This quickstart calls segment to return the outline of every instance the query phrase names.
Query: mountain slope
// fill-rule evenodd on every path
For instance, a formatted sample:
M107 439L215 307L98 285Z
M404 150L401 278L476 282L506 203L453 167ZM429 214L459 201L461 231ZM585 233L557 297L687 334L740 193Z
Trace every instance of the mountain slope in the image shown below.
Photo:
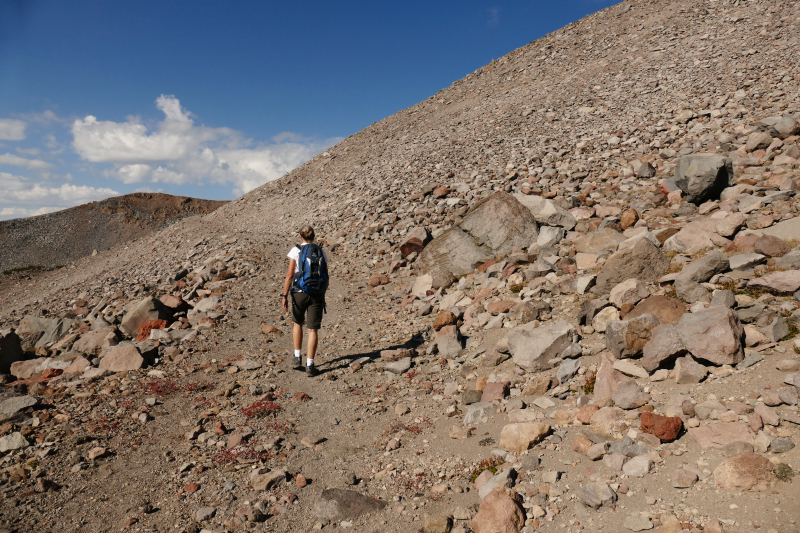
M49 214L0 222L0 270L37 265L49 267L66 264L97 251L102 251L149 234L189 216L208 214L227 202L174 196L158 193L134 193L83 205Z

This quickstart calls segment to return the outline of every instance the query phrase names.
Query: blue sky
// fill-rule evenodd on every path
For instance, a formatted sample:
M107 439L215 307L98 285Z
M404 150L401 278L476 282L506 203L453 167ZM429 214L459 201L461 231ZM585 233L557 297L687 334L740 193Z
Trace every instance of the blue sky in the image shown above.
M488 62L588 14L617 2L607 0L407 2L300 2L175 0L99 1L0 0L0 219L30 216L134 191L153 191L215 199L231 199L285 173L348 135L430 96Z

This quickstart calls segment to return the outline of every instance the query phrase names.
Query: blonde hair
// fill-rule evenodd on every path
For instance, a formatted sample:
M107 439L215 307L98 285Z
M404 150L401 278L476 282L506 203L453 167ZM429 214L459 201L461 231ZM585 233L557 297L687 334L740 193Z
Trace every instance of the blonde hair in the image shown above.
M310 242L314 241L315 237L315 233L314 229L310 226L304 226L300 231L300 235L305 241Z

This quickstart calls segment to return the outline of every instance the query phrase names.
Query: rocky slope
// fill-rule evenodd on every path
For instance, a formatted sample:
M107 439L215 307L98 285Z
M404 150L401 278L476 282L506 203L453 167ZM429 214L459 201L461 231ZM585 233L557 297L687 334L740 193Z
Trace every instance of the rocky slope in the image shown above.
M185 220L122 249L111 250L33 279L7 275L0 283L1 359L9 365L1 431L0 511L5 528L54 530L289 531L337 527L363 531L621 531L798 531L798 428L800 243L796 196L798 172L798 2L625 2L553 33L479 70L420 104L371 126L287 175L205 216ZM333 270L317 378L310 379L288 367L290 323L277 306L286 253L310 219L328 248Z
M134 193L83 205L49 214L21 219L0 221L0 271L31 266L53 267L73 262L79 258L123 244L149 234L189 216L208 214L226 203L157 193Z

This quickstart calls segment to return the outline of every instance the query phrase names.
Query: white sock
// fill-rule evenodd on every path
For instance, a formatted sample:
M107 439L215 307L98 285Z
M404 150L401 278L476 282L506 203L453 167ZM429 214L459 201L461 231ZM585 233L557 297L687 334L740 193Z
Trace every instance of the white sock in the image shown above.
M310 358L307 358L306 363L307 361L307 367L313 367L314 365L314 360Z
M294 350L294 358L301 358L301 350Z

